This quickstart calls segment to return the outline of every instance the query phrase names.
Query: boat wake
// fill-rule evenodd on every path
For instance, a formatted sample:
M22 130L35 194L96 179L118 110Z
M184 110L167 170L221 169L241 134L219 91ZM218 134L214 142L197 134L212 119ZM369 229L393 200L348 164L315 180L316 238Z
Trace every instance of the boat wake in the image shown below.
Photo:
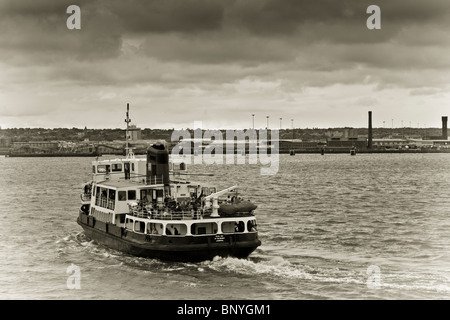
M409 291L418 291L450 295L450 287L447 276L442 275L432 274L426 275L409 272L386 274L382 274L379 284L378 290L374 290L370 289L370 280L365 267L352 269L342 268L330 268L314 267L309 265L294 263L280 256L270 257L266 257L256 256L249 259L227 258L216 257L213 261L208 261L201 263L202 269L216 271L222 273L232 273L242 275L255 275L260 279L270 279L273 281L279 280L284 283L289 279L288 283L299 285L315 284L330 285L335 285L340 286L350 284L358 286L363 290L367 290L367 295L383 296L383 292L388 291L402 291L407 298Z
M203 268L221 272L227 272L244 275L250 274L272 278L287 279L294 279L316 281L324 282L365 284L358 277L357 272L347 271L341 270L337 268L333 269L316 268L306 265L296 264L289 261L282 257L274 257L264 258L258 257L247 259L229 258L223 258L217 257L212 261L207 261L202 263Z
M418 275L411 272L382 273L378 290L368 290L368 283L367 266L359 265L354 268L342 267L327 268L299 262L297 258L295 262L287 257L273 255L272 250L269 254L262 249L259 249L247 259L243 259L232 257L223 258L218 256L211 260L195 263L167 262L156 259L151 259L132 256L106 247L86 238L83 231L78 233L69 235L57 241L60 245L60 253L65 255L76 252L86 254L99 268L120 267L122 272L139 272L187 276L202 279L214 277L218 274L227 277L253 277L257 279L267 279L282 286L290 285L293 291L306 286L335 286L341 288L346 285L357 286L369 296L383 297L385 292L403 292L407 298L409 292L420 290L421 292L439 293L449 297L450 288L447 278L441 275L430 274L426 275ZM328 261L325 265L339 265L339 261ZM194 282L188 282L195 286Z

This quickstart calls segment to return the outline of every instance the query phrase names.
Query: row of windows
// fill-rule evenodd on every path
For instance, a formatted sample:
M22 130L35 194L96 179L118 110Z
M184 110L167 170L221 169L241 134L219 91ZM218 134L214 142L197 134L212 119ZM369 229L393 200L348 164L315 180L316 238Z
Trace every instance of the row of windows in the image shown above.
M122 172L122 163L118 163L109 165L111 164L102 165L92 166L93 172L94 173L101 173L118 172ZM134 163L131 163L131 171L135 171L135 167ZM129 163L124 163L125 167L129 170ZM97 171L96 169L97 167Z
M163 196L163 190L157 189L145 189L140 191L140 199L145 199L149 201L152 199L156 199ZM101 197L112 200L115 200L116 194L116 190L112 189L103 188L98 185L96 189L94 195L101 195ZM134 200L138 199L137 198L137 190L124 190L122 191L118 191L118 201Z
M162 223L147 223L147 229L144 221L134 221L131 219L126 219L126 227L137 232L150 234L161 235L165 234L168 235L187 235L187 225L183 224L167 224L164 231L164 227ZM247 227L243 221L229 221L221 223L222 232L224 233L245 232L246 226L248 232L257 231L256 220L248 220ZM190 226L190 233L193 235L199 235L216 234L218 230L218 225L214 222L207 223L195 223Z

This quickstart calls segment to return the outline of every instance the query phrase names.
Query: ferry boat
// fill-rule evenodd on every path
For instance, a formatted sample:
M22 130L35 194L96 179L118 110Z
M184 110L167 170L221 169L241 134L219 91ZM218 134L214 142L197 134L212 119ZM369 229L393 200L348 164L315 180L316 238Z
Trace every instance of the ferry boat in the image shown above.
M84 230L86 237L111 248L136 256L173 261L197 261L212 260L215 256L246 258L261 244L258 235L256 218L254 212L256 205L240 197L237 185L219 191L215 186L189 181L185 163L169 162L169 153L166 143L156 143L148 148L145 157L136 157L127 143L127 153L126 158L92 161L92 180L84 186L81 196L81 205L77 222ZM127 105L127 128L129 121Z

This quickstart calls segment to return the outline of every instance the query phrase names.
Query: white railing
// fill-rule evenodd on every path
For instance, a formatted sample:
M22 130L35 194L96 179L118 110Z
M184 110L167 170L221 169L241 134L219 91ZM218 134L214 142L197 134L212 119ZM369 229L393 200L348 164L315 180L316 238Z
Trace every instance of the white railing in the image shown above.
M203 214L200 210L194 211L195 210L187 211L170 211L158 209L149 208L140 206L139 205L135 206L129 205L129 214L136 217L152 219L165 220L176 220L199 219L203 219Z
M162 174L161 176L148 176L147 179L147 184L162 184L164 182Z

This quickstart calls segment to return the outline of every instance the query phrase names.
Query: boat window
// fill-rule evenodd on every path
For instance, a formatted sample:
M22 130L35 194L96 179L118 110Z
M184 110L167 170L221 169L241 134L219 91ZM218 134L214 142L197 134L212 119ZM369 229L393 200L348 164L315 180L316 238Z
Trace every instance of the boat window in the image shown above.
M235 222L235 232L244 232L245 230L245 225L243 221L238 221L240 222Z
M257 227L256 220L249 220L247 223L247 230L248 232L252 232L257 231Z
M95 173L96 173L96 171L95 168L96 170L95 166L92 166L92 172Z
M194 198L192 197L197 198L197 188L193 187L190 187L189 189L190 197L192 198Z
M98 165L97 168L97 172L100 173L105 173L110 172L110 165Z
M208 196L209 194L209 188L207 187L202 187L202 192L203 196Z
M187 233L187 226L184 224L169 224L171 225L167 225L167 228L172 235L186 235Z
M222 223L221 228L223 233L233 233L235 230L235 222L233 221L227 221Z
M122 224L125 223L125 216L127 215L123 214L116 214L116 220L120 221L118 222Z
M134 231L137 232L144 233L145 231L145 222L141 221L135 221L134 227Z
M108 193L109 199L114 200L115 200L115 190L111 189L109 189L109 195Z
M118 191L118 200L121 201L126 201L126 191Z
M126 228L128 229L132 229L133 227L133 219L128 219L127 217L126 222Z
M120 164L112 164L112 170L113 172L122 171L122 164L118 163Z
M191 225L191 233L194 235L209 234L213 234L217 233L217 224L214 222L210 222L212 223L195 223Z
M163 232L163 225L160 223L147 223L147 233L150 234L162 234Z
M163 190L159 189L153 189L152 197L152 201L155 202L160 202L160 204L163 200Z
M150 190L147 190L143 189L145 190L140 190L140 199L144 201L148 201L150 197Z
M128 200L136 200L136 190L128 190Z
M131 170L134 171L135 171L135 168L134 163L131 163Z

